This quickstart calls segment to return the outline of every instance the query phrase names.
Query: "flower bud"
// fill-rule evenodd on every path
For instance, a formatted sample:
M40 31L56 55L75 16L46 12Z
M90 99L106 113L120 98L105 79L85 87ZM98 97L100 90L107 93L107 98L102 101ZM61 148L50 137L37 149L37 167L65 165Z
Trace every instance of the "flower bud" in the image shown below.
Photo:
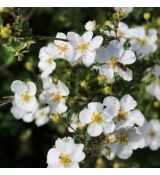
M33 64L32 63L28 61L27 63L26 61L25 68L29 71L31 71L33 68Z
M160 102L159 101L155 101L154 103L154 107L157 108L159 108L160 106Z
M156 21L157 25L159 25L160 27L160 17L158 17Z
M101 168L105 167L105 160L104 162L103 157L102 159L101 157L97 159L96 162L96 168Z
M103 93L106 95L110 94L112 91L111 87L107 86L106 85L103 89Z
M1 38L4 38L5 39L10 37L12 31L11 30L9 25L6 26L1 28L0 30L0 34Z
M85 25L85 29L88 31L94 31L96 28L96 21L94 20L92 21L88 21Z
M106 77L103 75L98 75L97 79L99 84L103 84L106 83Z
M146 20L149 20L150 16L151 17L150 13L147 12L143 14L143 18Z
M60 121L61 120L61 116L58 114L51 114L51 120L56 123Z
M83 80L82 82L81 80L80 86L85 89L89 88L88 87L88 85L87 81Z

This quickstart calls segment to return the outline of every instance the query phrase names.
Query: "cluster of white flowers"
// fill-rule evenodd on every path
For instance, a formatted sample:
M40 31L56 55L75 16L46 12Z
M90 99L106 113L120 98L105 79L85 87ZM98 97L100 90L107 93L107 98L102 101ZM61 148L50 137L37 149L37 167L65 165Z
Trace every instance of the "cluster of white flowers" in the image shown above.
M143 148L145 145L144 140L138 129L139 127L143 125L144 121L144 119L143 114L138 110L134 108L137 106L137 102L129 95L126 95L122 97L120 101L116 98L112 96L108 96L103 100L103 104L98 102L93 102L88 104L88 107L82 110L79 115L79 119L82 124L86 124L87 126L87 131L90 136L94 137L98 136L103 132L104 135L106 135L106 139L105 146L110 149L111 153L113 153L123 159L125 159L129 158L132 154L133 150L140 148Z
M39 126L43 125L49 121L49 117L48 116L51 108L47 107L40 108L36 98L35 96L36 94L36 87L34 83L30 81L30 82L25 83L19 80L15 80L11 85L11 89L14 93L14 98L13 105L11 109L11 112L16 119L21 119L26 122L28 123L33 121L34 119L36 125Z
M118 37L122 43L125 43L125 40L126 42L128 38L130 40L131 48L139 57L140 58L145 55L147 55L156 51L157 47L157 43L156 43L158 38L157 35L157 31L156 29L152 29L146 30L144 27L138 26L131 28L129 28L129 26L123 22L119 22L118 25L118 29L117 27L116 33L113 24L108 25L114 30L109 31L105 31L101 30L108 36L113 37Z
M65 103L65 97L69 95L69 91L68 87L62 82L60 81L59 80L57 84L52 83L52 79L50 77L46 77L48 78L43 79L43 90L39 97L39 99L41 103L49 105L52 113L56 114L60 114L65 112L67 111L67 107Z
M86 32L81 36L74 32L68 32L66 36L64 33L57 33L55 41L40 49L38 66L41 72L41 76L40 77L43 83L43 90L37 93L36 85L30 81L25 83L16 79L11 85L11 89L14 94L14 99L12 105L11 112L16 119L21 119L26 122L30 122L35 121L36 126L41 126L47 123L52 115L60 115L63 113L67 112L66 98L70 93L69 89L62 81L58 80L57 83L53 83L50 75L56 68L56 59L62 59L68 61L72 67L73 65L82 64L86 67L96 68L98 70L99 74L105 76L108 84L114 82L117 74L125 81L131 81L133 78L133 74L129 66L136 62L137 55L145 55L154 52L157 48L157 32L154 28L147 31L141 27L137 27L129 28L124 22L119 22L118 27L115 31L113 24L109 25L113 30L103 31L105 30L99 30L106 35L115 38L105 45L103 45L103 36L93 36L93 31L96 30L96 21L88 21L85 26ZM128 94L123 96L120 100L113 96L108 96L104 98L103 103L97 102L92 102L88 103L87 107L80 111L79 114L73 113L68 127L68 131L74 134L76 130L86 128L87 132L90 137L97 137L102 135L106 138L103 144L104 149L109 149L109 154L105 155L104 150L101 153L111 160L116 155L122 159L126 159L130 157L134 150L148 146L153 150L160 148L160 122L157 120L145 121L142 113L136 108L137 102L133 99L131 95ZM83 144L76 144L72 137L68 137L62 139L58 138L55 143L55 147L51 148L48 153L47 160L48 167L61 167L65 168L72 167L79 167L79 163L85 159L84 146ZM147 87L147 92L160 100L160 66L155 65L152 72L156 78ZM124 16L128 15L134 8L115 8L116 11L121 11ZM124 44L129 38L130 42L130 46L127 50ZM144 78L144 80L148 79L148 76Z

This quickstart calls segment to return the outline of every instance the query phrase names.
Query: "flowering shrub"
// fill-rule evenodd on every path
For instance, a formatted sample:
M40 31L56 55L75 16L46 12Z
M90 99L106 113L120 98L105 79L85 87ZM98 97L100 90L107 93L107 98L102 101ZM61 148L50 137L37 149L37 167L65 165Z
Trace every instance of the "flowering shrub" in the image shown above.
M59 126L60 123L65 129L63 137L54 137L55 145L47 151L47 163L49 168L90 167L97 161L97 167L103 167L103 159L105 158L108 162L112 162L117 159L127 159L134 155L135 150L148 147L152 150L157 150L160 146L160 121L156 117L148 116L153 114L154 110L151 105L155 104L155 108L160 106L160 74L159 49L158 31L155 27L137 25L123 22L136 9L130 8L116 8L111 10L107 20L104 25L99 24L95 21L88 21L85 25L85 31L81 35L75 32L71 31L64 33L58 32L55 37L37 36L33 36L28 26L24 23L25 19L21 16L16 16L13 9L4 9L3 13L8 13L16 19L11 26L4 26L1 21L0 34L1 38L5 39L4 47L21 61L29 51L31 46L36 44L36 40L53 40L39 49L38 62L33 69L28 61L25 67L35 76L35 82L31 81L29 76L25 78L20 76L20 80L14 80L11 85L12 96L5 97L1 106L12 102L11 113L15 119L21 119L27 123L34 122L38 128L49 123ZM149 20L150 16L145 14L145 21ZM38 67L37 75L34 72ZM98 161L102 161L99 166ZM159 114L157 110L156 116ZM54 135L54 133L49 134Z

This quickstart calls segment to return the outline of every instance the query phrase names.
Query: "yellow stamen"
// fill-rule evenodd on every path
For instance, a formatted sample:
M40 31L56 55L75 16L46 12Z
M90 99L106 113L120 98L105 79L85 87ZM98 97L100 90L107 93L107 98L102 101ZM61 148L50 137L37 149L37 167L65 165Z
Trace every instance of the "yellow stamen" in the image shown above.
M53 62L52 56L51 58L50 56L47 60L47 64L51 65Z
M100 123L101 122L103 118L101 114L102 113L96 112L94 112L92 116L92 122L95 123Z
M31 97L28 92L26 92L21 95L23 101L27 103L28 102L29 102Z
M128 142L128 136L124 133L119 134L117 137L117 141L118 139L119 143L123 144L127 144Z
M62 98L61 94L59 93L61 92L57 92L53 94L53 100L58 103L60 103L60 102Z
M41 117L45 116L45 112L44 111L40 111L39 116Z
M156 136L156 132L154 130L150 130L148 134L148 135L150 138L154 138Z
M64 153L60 154L59 159L60 163L65 167L68 167L70 165L71 161L70 156L66 154L62 154Z
M117 117L116 117L118 121L125 120L126 118L126 116L127 112L126 114L123 110L119 110Z
M116 135L114 134L110 134L107 136L106 143L110 143L108 144L113 143L117 141Z
M112 68L116 68L117 64L118 66L118 61L116 57L114 57L109 61L107 61L107 65L108 63Z
M60 52L61 53L65 53L69 48L67 44L65 44L61 46L58 46L58 48Z
M85 53L89 46L89 43L87 42L82 42L78 44L77 51L78 49L81 53Z
M144 37L144 38L140 40L141 45L143 46L147 45L148 41L146 37Z

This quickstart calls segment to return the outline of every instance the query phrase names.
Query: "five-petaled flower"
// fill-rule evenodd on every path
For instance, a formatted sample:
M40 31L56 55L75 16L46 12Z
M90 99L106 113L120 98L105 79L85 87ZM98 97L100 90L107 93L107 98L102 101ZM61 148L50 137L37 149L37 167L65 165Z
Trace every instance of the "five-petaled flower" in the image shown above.
M55 143L55 147L50 149L48 153L47 158L48 167L51 168L79 168L79 162L83 161L85 157L85 153L83 152L84 146L83 144L76 144L72 138L70 137L66 137L62 139L58 138Z
M30 81L26 83L23 82L19 80L16 80L12 82L11 87L12 92L14 92L14 101L15 103L18 107L23 109L24 110L28 111L32 111L33 107L34 109L37 104L37 101L35 96L36 94L36 87L34 83Z
M80 113L79 115L80 121L83 124L88 124L88 126L87 131L90 136L94 137L99 136L102 132L106 134L113 132L114 128L115 130L115 125L113 121L112 120L113 116L106 116L103 110L104 105L101 103L97 102L93 102L88 104L88 108L83 109Z
M97 51L96 57L96 61L101 64L99 67L99 73L102 75L106 76L107 80L112 81L114 78L114 73L118 73L123 79L127 81L131 81L133 79L132 70L131 70L126 66L132 64L136 61L136 57L133 51L131 50L125 50L121 42L117 40L113 40L106 46L108 47L100 47Z
M137 106L137 102L128 94L128 95L123 96L120 101L115 97L111 96L106 97L103 102L104 106L106 106L105 110L104 108L104 113L106 116L113 117L116 124L116 125L115 129L117 130L121 128L133 127L134 125L141 126L143 125L144 121L144 117L142 113L137 109L134 108Z

